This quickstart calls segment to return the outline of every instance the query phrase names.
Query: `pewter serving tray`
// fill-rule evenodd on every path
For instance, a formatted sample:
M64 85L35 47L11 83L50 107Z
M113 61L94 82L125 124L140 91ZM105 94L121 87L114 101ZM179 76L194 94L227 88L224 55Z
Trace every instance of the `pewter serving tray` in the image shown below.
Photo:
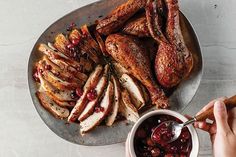
M86 24L90 25L101 16L105 17L108 13L121 3L125 2L125 0L104 0L86 6L78 9L68 14L57 21L50 26L46 30L40 37L35 44L33 49L29 58L28 69L28 80L29 88L34 105L38 113L47 126L56 134L62 138L68 141L81 145L90 145L88 146L97 145L105 145L117 143L124 142L126 138L128 133L131 129L133 124L131 122L123 121L116 122L112 127L100 126L95 129L89 133L83 136L80 135L79 128L79 124L69 124L64 120L59 120L55 118L42 107L39 102L35 94L37 88L32 76L32 71L34 63L40 59L41 55L37 50L37 46L41 43L53 42L55 36L60 32L66 33L66 28L71 22L75 22L79 26ZM191 25L186 17L181 13L181 26L185 41L188 47L193 54L195 63L194 68L189 78L181 83L169 98L170 99L171 109L177 111L181 112L189 103L195 94L199 86L202 75L202 71L203 67L202 62L202 58L200 46L196 35Z

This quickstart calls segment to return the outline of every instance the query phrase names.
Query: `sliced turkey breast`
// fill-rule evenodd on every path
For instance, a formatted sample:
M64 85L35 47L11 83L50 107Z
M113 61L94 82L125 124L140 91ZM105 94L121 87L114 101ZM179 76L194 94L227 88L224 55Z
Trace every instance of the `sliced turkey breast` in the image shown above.
M131 97L131 99L133 103L136 107L138 109L142 108L145 104L145 100L143 95L142 90L140 87L132 77L127 74L123 74L121 78L120 78L122 86L127 89L127 90L129 93Z
M71 97L71 91L69 90L59 90L53 86L46 80L45 80L40 72L38 72L38 76L41 84L40 83L40 88L44 90L45 91L46 91L53 97L59 101L75 101L75 99Z
M79 75L82 77L78 78L76 77L72 74L66 70L61 69L61 68L50 60L47 56L43 56L42 62L43 60L47 66L48 64L51 68L50 71L55 75L64 80L71 83L76 83L80 82L82 85L87 79L87 75L83 74L85 75Z
M100 60L96 51L88 42L84 37L86 34L84 36L81 31L82 30L74 29L70 32L69 36L69 40L71 41L75 40L79 40L80 41L77 46L80 48L82 54L87 54L89 58L96 63L99 63L100 61Z
M109 126L113 126L111 125L115 122L117 114L119 109L120 99L120 91L121 93L120 88L119 81L113 76L111 76L111 80L114 86L114 96L112 105L111 110L106 120L106 125Z
M59 61L64 62L69 65L73 67L79 72L83 71L83 69L86 71L91 71L92 67L91 63L89 64L88 65L89 61L85 62L86 61L80 62L78 62L68 57L59 51L55 50L54 50L45 44L40 44L38 48L38 50L46 55L51 59L54 60L52 59L61 60Z
M66 108L61 107L54 102L53 100L48 97L48 95L44 92L36 92L36 96L37 96L42 106L51 113L57 118L62 119L67 118L69 115L69 110Z
M88 103L85 108L81 114L78 119L80 121L82 121L92 114L94 110L95 105L97 104L101 96L102 95L107 84L108 78L109 65L106 65L104 69L103 76L102 76L94 90L96 91L97 95L96 99L93 100Z
M63 90L75 90L77 88L82 86L84 84L80 84L80 82L76 83L72 83L65 81L58 77L53 73L45 68L47 66L44 61L40 60L38 64L38 69L39 67L42 73L43 77L43 78L53 85L55 87L58 89Z
M112 104L113 94L114 90L113 89L113 85L111 81L110 80L104 96L101 101L100 105L96 107L93 114L91 115L86 119L80 123L81 128L80 129L82 135L91 130L101 123L102 121L109 112Z
M136 108L131 101L130 96L127 90L125 90L127 89L123 90L121 94L122 100L120 104L119 111L121 114L122 115L128 120L133 121L131 122L136 122L139 118L138 110Z
M85 59L84 57L80 56L79 59L75 56L81 55L80 52L77 52L71 53L70 50L68 50L67 46L70 45L72 45L76 47L76 46L71 43L70 42L63 34L58 34L55 39L54 46L58 51L59 49L59 52L61 52L69 58L73 60L77 60L75 61L79 63L79 64L83 66L82 68L81 66L81 69L87 71L91 71L92 69L92 62L91 60L87 58Z
M83 94L77 102L75 106L72 110L69 117L68 116L68 121L72 122L76 120L80 115L84 109L86 105L88 102L87 97L87 93L96 86L100 78L100 74L102 73L103 67L100 65L98 65L95 69L90 75L83 89Z

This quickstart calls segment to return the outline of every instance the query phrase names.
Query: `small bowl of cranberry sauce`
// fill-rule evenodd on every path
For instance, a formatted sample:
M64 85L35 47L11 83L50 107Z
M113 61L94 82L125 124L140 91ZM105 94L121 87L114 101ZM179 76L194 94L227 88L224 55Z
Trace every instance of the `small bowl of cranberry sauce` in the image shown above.
M133 127L129 136L129 141L128 141L130 153L131 157L197 157L199 149L199 142L198 137L196 131L193 126L189 126L184 128L183 129L180 136L177 140L170 143L166 143L170 137L174 136L163 127L159 127L159 131L154 129L161 124L166 121L175 121L181 123L187 121L187 118L180 114L176 112L169 110L156 110L158 111L153 111L142 116L138 121ZM153 139L150 138L153 133Z

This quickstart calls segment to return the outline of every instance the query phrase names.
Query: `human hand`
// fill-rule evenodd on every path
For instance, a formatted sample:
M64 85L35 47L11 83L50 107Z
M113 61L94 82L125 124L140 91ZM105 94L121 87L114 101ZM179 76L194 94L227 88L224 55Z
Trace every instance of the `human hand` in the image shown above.
M236 151L236 108L234 108L227 112L225 105L223 101L223 98L220 99L212 101L201 110L198 114L199 114L214 106L214 115L213 124L210 124L205 121L200 122L196 122L194 125L195 127L203 130L208 132L210 135L211 140L213 148L213 153L215 157L235 157Z

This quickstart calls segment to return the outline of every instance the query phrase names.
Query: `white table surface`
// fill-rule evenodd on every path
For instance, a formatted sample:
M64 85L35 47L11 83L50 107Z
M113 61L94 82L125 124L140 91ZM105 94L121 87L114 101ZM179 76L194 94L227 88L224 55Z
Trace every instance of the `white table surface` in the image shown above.
M37 39L46 28L52 23L59 18L75 9L96 1L97 0L40 0L36 1L32 0L0 0L0 103L0 157L51 157L49 156L59 157L120 157L124 156L124 143L107 146L97 147L88 147L76 145L68 142L60 138L47 128L38 115L33 105L29 94L27 82L27 62L32 48ZM205 68L203 79L199 89L191 104L184 112L193 115L206 103L213 98L225 95L229 96L236 93L236 29L235 25L236 9L236 0L230 0L224 1L220 0L181 0L181 9L191 22L195 28L201 42ZM211 156L211 149L208 134L199 131L200 144L201 146L199 156Z

